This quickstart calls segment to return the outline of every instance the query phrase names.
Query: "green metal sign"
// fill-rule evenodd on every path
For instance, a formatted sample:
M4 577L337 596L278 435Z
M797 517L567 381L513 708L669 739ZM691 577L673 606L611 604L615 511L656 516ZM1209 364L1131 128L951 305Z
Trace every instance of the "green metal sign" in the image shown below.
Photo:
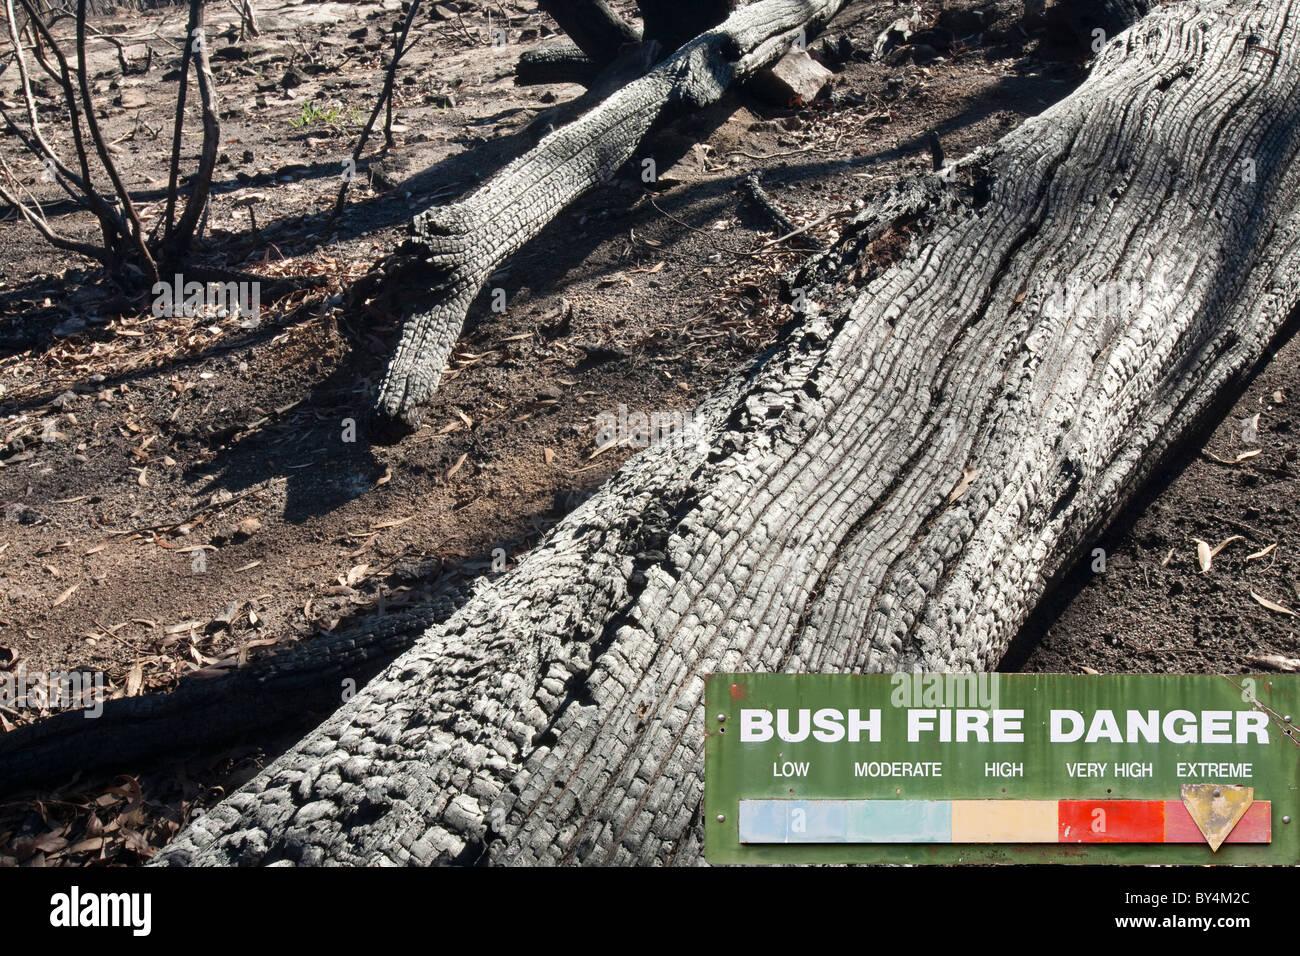
M706 858L713 863L999 863L1300 864L1300 676L920 674L874 675L717 674L709 679L706 698Z

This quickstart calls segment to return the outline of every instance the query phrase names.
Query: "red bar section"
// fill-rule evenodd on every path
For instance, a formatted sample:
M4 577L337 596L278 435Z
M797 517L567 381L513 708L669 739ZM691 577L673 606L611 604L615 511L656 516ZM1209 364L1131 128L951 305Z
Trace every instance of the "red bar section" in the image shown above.
M1271 843L1271 801L1254 801L1224 842L1229 843ZM1179 801L1167 801L1166 806L1166 820L1165 843L1204 843L1205 839L1183 803Z
M1157 800L1060 800L1058 807L1058 842L1063 843L1162 843L1166 841L1165 830L1166 802Z

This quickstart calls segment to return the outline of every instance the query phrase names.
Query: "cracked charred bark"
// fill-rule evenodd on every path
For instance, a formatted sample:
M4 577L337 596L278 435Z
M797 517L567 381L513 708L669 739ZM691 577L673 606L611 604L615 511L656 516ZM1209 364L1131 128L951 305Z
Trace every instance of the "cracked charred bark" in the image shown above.
M564 83L574 83L589 87L600 71L597 65L577 46L567 41L560 41L522 53L516 66L515 81L517 85L526 85Z
M596 184L604 181L633 156L649 128L672 110L701 108L718 100L730 86L776 61L803 32L812 33L838 11L846 0L761 0L735 13L716 28L692 40L645 75L627 84L579 119L549 134L531 151L508 165L467 198L450 206L431 208L414 219L411 238L401 252L422 256L433 278L428 297L405 321L373 408L382 421L418 422L418 404L434 392L474 297L497 265L539 233L565 207Z
M731 670L847 671L990 668L1046 590L1171 449L1265 353L1297 306L1300 233L1299 0L1164 5L1107 46L1081 89L987 150L958 162L952 185L928 173L866 207L801 278L812 306L765 359L702 404L690 429L637 455L511 572L490 583L297 746L181 835L157 857L160 863L692 863L700 861L704 675ZM1139 281L1142 299L1124 313L1097 321L1053 304L1058 282ZM912 244L901 260L881 262L882 235L905 230Z

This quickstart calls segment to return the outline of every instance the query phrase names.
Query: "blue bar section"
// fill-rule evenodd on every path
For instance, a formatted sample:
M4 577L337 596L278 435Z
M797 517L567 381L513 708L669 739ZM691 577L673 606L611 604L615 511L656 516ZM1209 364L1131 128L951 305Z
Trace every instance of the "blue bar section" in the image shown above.
M850 801L848 843L948 843L952 842L951 821L951 802L944 800L922 801Z
M743 844L804 844L951 843L951 805L948 801L868 800L777 800L756 799L739 801L739 842Z
M739 811L740 843L845 843L848 831L848 801L748 800L741 800Z

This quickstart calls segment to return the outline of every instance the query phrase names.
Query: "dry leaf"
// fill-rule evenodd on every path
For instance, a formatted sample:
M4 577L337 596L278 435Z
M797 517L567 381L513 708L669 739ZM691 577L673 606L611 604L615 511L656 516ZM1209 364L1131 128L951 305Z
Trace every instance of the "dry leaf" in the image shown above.
M212 620L209 624L220 624L230 628L243 605L243 602L235 601L227 604Z
M384 485L392 479L391 467L386 466L384 474L376 480L376 486Z
M1285 657L1281 655L1261 655L1257 656L1250 656L1246 659L1252 663L1283 672L1295 672L1300 671L1300 659Z
M1211 569L1213 557L1208 542L1198 538L1193 538L1197 546L1197 558L1201 573L1205 573Z
M1226 539L1214 548L1212 552L1212 557L1216 557L1230 544L1238 540L1244 540L1243 535L1235 535Z
M1249 561L1258 559L1266 556L1273 552L1277 548L1277 544L1274 543L1261 550L1247 556L1246 560Z
M1275 612L1291 616L1296 616L1296 612L1286 607L1261 596L1255 592L1251 591L1251 597L1264 607Z
M457 473L467 459L467 453L462 453L446 474L446 478L449 480Z
M129 671L127 676L125 696L130 697L138 696L142 687L143 680L142 667L141 662L136 662Z
M370 566L367 562L355 566L347 572L345 583L349 587L354 585L364 577Z
M545 465L551 465L555 458L555 451L549 447L543 447L543 454Z
M61 835L59 831L50 831L34 839L31 845L37 849L49 853L57 852L67 846L67 840Z
M954 487L950 493L948 499L948 504L950 505L957 501L968 489L973 480L980 474L980 468L963 468L963 473L961 478Z
M58 607L68 600L80 587L80 582L71 586L60 594L55 600L51 606Z
M1226 539L1214 548L1210 547L1208 543L1198 538L1193 539L1197 544L1198 561L1202 573L1208 572L1212 568L1213 559L1230 544L1238 540L1243 540L1243 536L1235 535Z
M152 856L157 851L149 845L146 837L142 833L124 827L121 831L125 839L125 847L138 855L147 858Z

